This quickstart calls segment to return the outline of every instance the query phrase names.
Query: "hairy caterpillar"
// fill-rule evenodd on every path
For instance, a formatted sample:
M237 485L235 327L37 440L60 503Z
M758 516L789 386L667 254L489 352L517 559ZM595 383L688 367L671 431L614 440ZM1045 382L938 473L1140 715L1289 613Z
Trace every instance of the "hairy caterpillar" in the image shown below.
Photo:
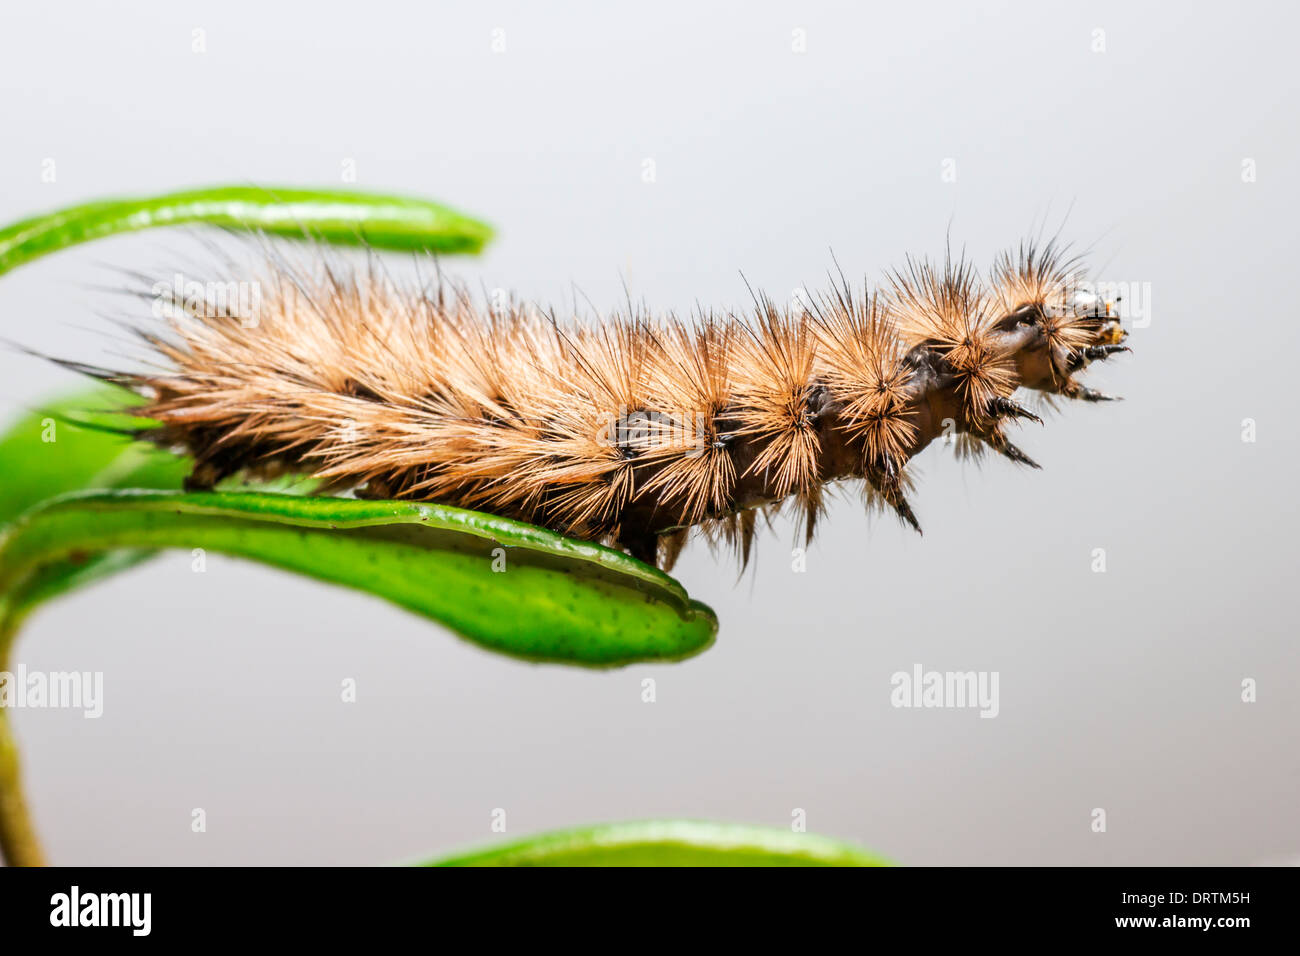
M167 329L135 328L153 352L155 372L91 372L128 386L147 399L134 413L160 423L137 436L195 456L190 487L208 488L231 474L311 473L333 489L371 497L425 499L520 518L569 535L608 542L647 562L670 568L693 528L735 547L747 562L758 516L790 503L798 509L810 540L829 482L858 481L871 503L886 506L920 531L907 497L907 463L940 435L958 433L972 450L991 449L1015 462L1038 468L1005 434L1008 421L1039 418L1011 397L1018 387L1091 402L1106 399L1077 380L1088 363L1127 350L1119 320L1076 276L1080 263L1053 241L1000 256L985 284L967 262L947 258L941 266L910 260L877 291L854 291L841 275L831 291L802 306L781 307L758 295L752 315L702 314L688 322L635 309L594 322L563 320L513 302L500 308L481 307L459 286L399 283L375 266L345 269L321 257L310 266L290 265L273 252L260 283L265 292L251 308L169 298Z

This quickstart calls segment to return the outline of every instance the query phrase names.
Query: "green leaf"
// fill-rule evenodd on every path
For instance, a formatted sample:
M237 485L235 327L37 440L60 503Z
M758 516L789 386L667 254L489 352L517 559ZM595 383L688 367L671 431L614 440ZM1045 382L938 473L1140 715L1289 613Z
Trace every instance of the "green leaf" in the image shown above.
M0 593L18 594L11 611L25 613L26 594L42 567L100 551L121 549L200 548L254 560L369 592L437 621L487 649L529 660L612 667L640 661L681 659L699 653L712 644L718 623L711 609L690 599L675 579L620 552L590 543L567 539L537 527L481 513L428 504L252 493L128 491L72 493L42 504L18 518L0 541Z
M443 205L427 200L347 190L220 186L152 196L94 201L32 217L0 229L0 274L48 253L99 238L157 226L202 223L231 228L255 229L269 234L299 239L310 237L336 244L365 245L382 250L478 253L492 237L492 227Z
M691 821L642 821L582 827L550 832L423 864L431 866L636 866L671 867L704 866L729 867L784 866L883 866L889 863L854 846L820 836L773 828Z

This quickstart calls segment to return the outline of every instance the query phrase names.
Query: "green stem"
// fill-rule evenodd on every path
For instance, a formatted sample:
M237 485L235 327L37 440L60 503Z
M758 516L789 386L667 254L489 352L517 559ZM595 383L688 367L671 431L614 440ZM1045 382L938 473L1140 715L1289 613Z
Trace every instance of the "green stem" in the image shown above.
M8 866L45 866L45 859L32 823L23 794L18 748L5 709L0 706L0 854ZM8 605L0 600L0 671L8 672L10 654L22 615L11 611Z

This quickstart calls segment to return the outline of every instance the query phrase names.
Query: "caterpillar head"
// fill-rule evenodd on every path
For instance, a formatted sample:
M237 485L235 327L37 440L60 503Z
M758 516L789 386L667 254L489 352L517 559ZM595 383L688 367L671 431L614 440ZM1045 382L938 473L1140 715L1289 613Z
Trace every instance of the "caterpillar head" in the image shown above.
M1040 249L1032 244L1022 246L1017 255L1003 254L994 266L994 293L1001 315L995 326L1003 335L1014 358L1020 384L1026 388L1088 400L1103 400L1110 398L1079 384L1074 377L1091 363L1130 349L1122 344L1127 336L1113 302L1106 301L1077 277L1078 259L1066 257L1063 249L1051 242Z

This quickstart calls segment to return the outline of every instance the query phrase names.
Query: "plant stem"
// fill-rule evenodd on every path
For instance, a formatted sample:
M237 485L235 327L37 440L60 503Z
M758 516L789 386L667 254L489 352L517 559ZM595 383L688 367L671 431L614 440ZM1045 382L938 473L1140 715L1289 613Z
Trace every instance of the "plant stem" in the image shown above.
M8 866L44 866L45 859L28 812L22 789L18 750L5 709L0 706L0 853ZM20 614L16 615L0 600L0 671L8 672L9 654L17 634Z

